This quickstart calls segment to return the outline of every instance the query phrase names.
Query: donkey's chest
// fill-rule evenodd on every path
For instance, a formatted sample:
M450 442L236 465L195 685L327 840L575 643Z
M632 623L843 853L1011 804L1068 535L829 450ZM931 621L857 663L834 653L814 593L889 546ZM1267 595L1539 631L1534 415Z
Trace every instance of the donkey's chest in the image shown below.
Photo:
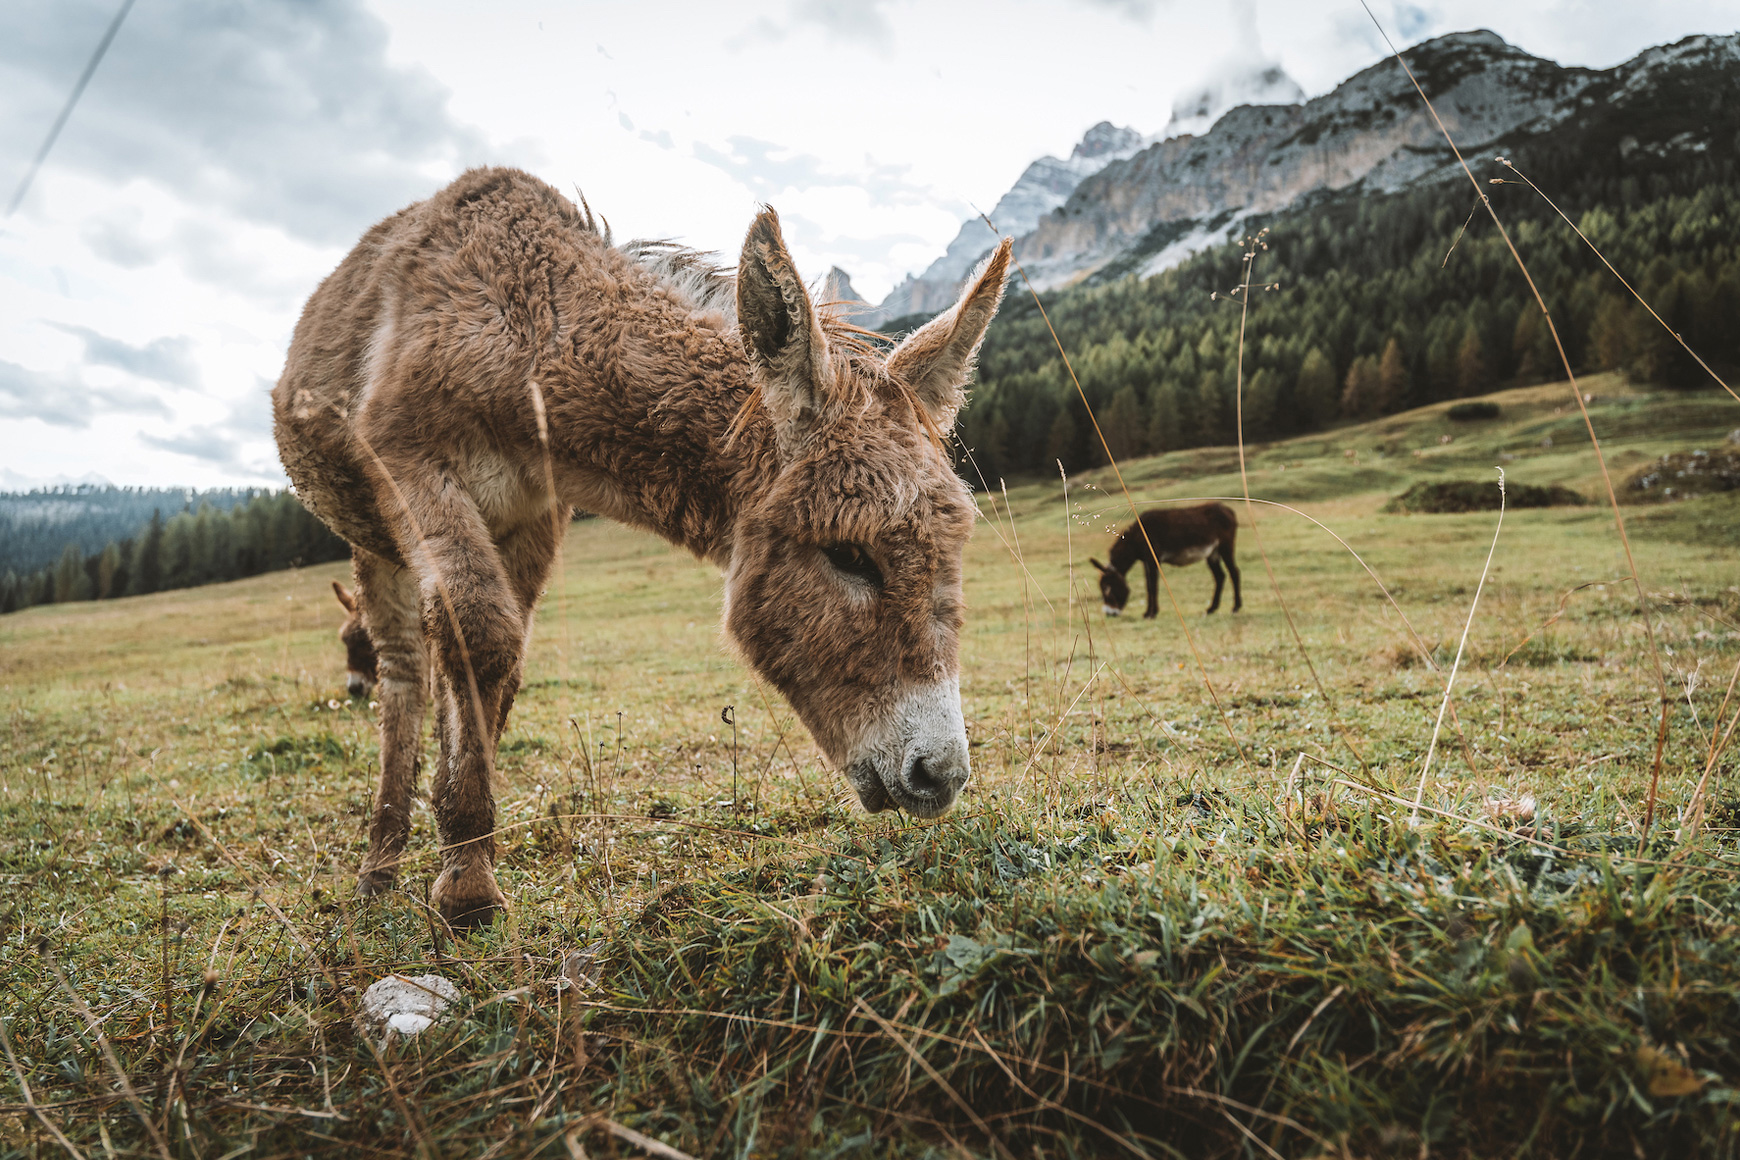
M491 533L497 538L535 518L548 519L551 501L544 479L531 479L526 467L498 454L484 453L468 457L458 468L460 481Z

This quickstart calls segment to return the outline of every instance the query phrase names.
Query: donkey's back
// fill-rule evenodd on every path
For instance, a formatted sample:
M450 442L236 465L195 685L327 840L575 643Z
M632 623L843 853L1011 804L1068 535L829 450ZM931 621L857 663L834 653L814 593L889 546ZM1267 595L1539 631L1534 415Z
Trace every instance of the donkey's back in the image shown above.
M503 480L500 463L526 460L539 439L535 415L526 404L527 385L540 354L559 341L562 325L582 322L563 307L634 280L628 262L601 237L592 220L544 183L514 169L480 169L374 226L311 297L296 327L283 375L273 393L275 429L283 463L303 502L347 540L396 563L403 563L407 530L391 480L402 470L447 470L456 476L475 475L476 461L490 451L491 469L465 482L472 491L549 494L543 479Z

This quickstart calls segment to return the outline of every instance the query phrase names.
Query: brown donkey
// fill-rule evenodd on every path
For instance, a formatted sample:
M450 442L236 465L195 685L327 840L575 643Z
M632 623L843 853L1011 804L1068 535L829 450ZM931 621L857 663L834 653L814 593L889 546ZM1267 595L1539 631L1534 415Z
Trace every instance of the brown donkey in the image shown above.
M926 818L945 812L969 777L967 745L958 689L962 553L976 509L934 438L953 424L982 336L1000 301L1010 253L1005 241L970 282L959 303L886 353L812 305L769 209L751 223L734 279L669 245L614 247L591 218L541 181L511 169L479 169L374 227L307 303L273 399L280 456L303 501L353 546L357 593L380 661L381 781L358 891L370 895L390 888L407 841L424 695L432 687L441 747L430 790L443 861L430 896L450 923L486 923L505 902L494 877L493 757L519 682L531 619L572 506L655 532L719 566L725 574L725 629L744 659L783 694L871 812L896 806Z
M1147 594L1146 619L1157 616L1158 564L1180 566L1206 560L1215 580L1214 594L1206 612L1214 613L1220 604L1226 573L1230 573L1234 597L1233 612L1242 609L1240 577L1234 554L1237 525L1235 513L1222 503L1209 503L1190 507L1150 509L1116 535L1109 553L1110 567L1091 557L1089 562L1099 571L1104 613L1109 616L1121 615L1131 593L1125 574L1139 559L1144 566Z
M351 699L360 699L366 696L378 682L378 661L373 644L369 637L362 607L350 591L336 579L332 584L337 599L348 615L338 631L346 650L347 666L347 693Z

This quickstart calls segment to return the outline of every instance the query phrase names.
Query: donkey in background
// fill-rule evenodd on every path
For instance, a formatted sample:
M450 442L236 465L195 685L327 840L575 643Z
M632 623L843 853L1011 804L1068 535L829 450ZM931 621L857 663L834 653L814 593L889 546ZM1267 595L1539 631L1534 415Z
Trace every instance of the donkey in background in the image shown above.
M374 227L307 303L273 396L276 442L300 499L352 545L357 598L380 663L381 778L358 892L390 890L407 843L424 697L433 689L441 752L430 797L442 853L430 899L454 926L488 923L506 902L495 880L494 755L519 683L534 607L574 506L658 533L725 572L725 630L741 656L788 699L829 761L841 768L864 806L936 817L950 806L970 775L958 680L962 553L977 509L939 447L961 405L981 339L1001 299L1011 248L1006 239L971 279L957 304L886 352L862 332L813 307L769 208L751 223L734 278L671 246L614 247L595 221L543 182L513 169L479 169Z
M1138 559L1144 566L1147 594L1146 619L1157 616L1158 564L1180 566L1206 560L1215 580L1214 595L1206 611L1209 615L1218 610L1227 573L1231 576L1234 600L1232 612L1242 609L1240 574L1233 555L1237 526L1236 514L1222 503L1209 503L1191 507L1151 509L1116 534L1109 553L1110 567L1091 557L1089 562L1099 571L1103 606L1106 616L1121 616L1131 592L1125 575Z
M347 692L350 699L359 700L367 696L378 682L378 660L367 630L364 612L360 604L353 595L341 582L334 580L332 584L336 597L347 614L338 634L346 650Z

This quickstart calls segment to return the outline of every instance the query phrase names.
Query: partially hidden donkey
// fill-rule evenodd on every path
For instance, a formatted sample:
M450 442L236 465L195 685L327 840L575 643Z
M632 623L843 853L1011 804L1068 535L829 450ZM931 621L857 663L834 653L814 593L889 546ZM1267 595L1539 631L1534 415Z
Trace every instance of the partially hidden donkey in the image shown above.
M616 248L592 216L537 179L513 169L479 169L374 227L305 305L273 401L279 453L303 503L352 544L356 597L378 656L382 775L358 886L364 896L391 888L408 840L424 699L433 693L441 754L429 788L442 859L430 898L455 927L489 922L506 901L495 880L493 758L520 679L534 607L575 506L656 533L721 567L725 575L724 629L745 661L778 688L869 811L898 807L924 818L944 813L969 778L969 760L958 685L962 555L976 507L941 450L1004 285L1011 247L1006 239L969 281L958 303L890 350L811 303L769 208L752 221L734 277L677 246L632 243Z
M1209 503L1181 508L1152 508L1116 534L1109 553L1110 566L1090 557L1090 564L1099 571L1104 613L1109 616L1121 615L1131 593L1125 574L1139 560L1144 566L1147 601L1144 617L1153 619L1157 614L1158 564L1181 566L1205 560L1215 580L1214 594L1206 612L1212 615L1219 607L1225 580L1230 572L1234 598L1232 612L1242 609L1241 579L1235 558L1236 514L1223 503Z
M364 699L378 682L378 660L368 632L362 606L352 593L340 582L335 580L332 584L335 595L347 614L338 633L346 651L347 693L351 699Z

